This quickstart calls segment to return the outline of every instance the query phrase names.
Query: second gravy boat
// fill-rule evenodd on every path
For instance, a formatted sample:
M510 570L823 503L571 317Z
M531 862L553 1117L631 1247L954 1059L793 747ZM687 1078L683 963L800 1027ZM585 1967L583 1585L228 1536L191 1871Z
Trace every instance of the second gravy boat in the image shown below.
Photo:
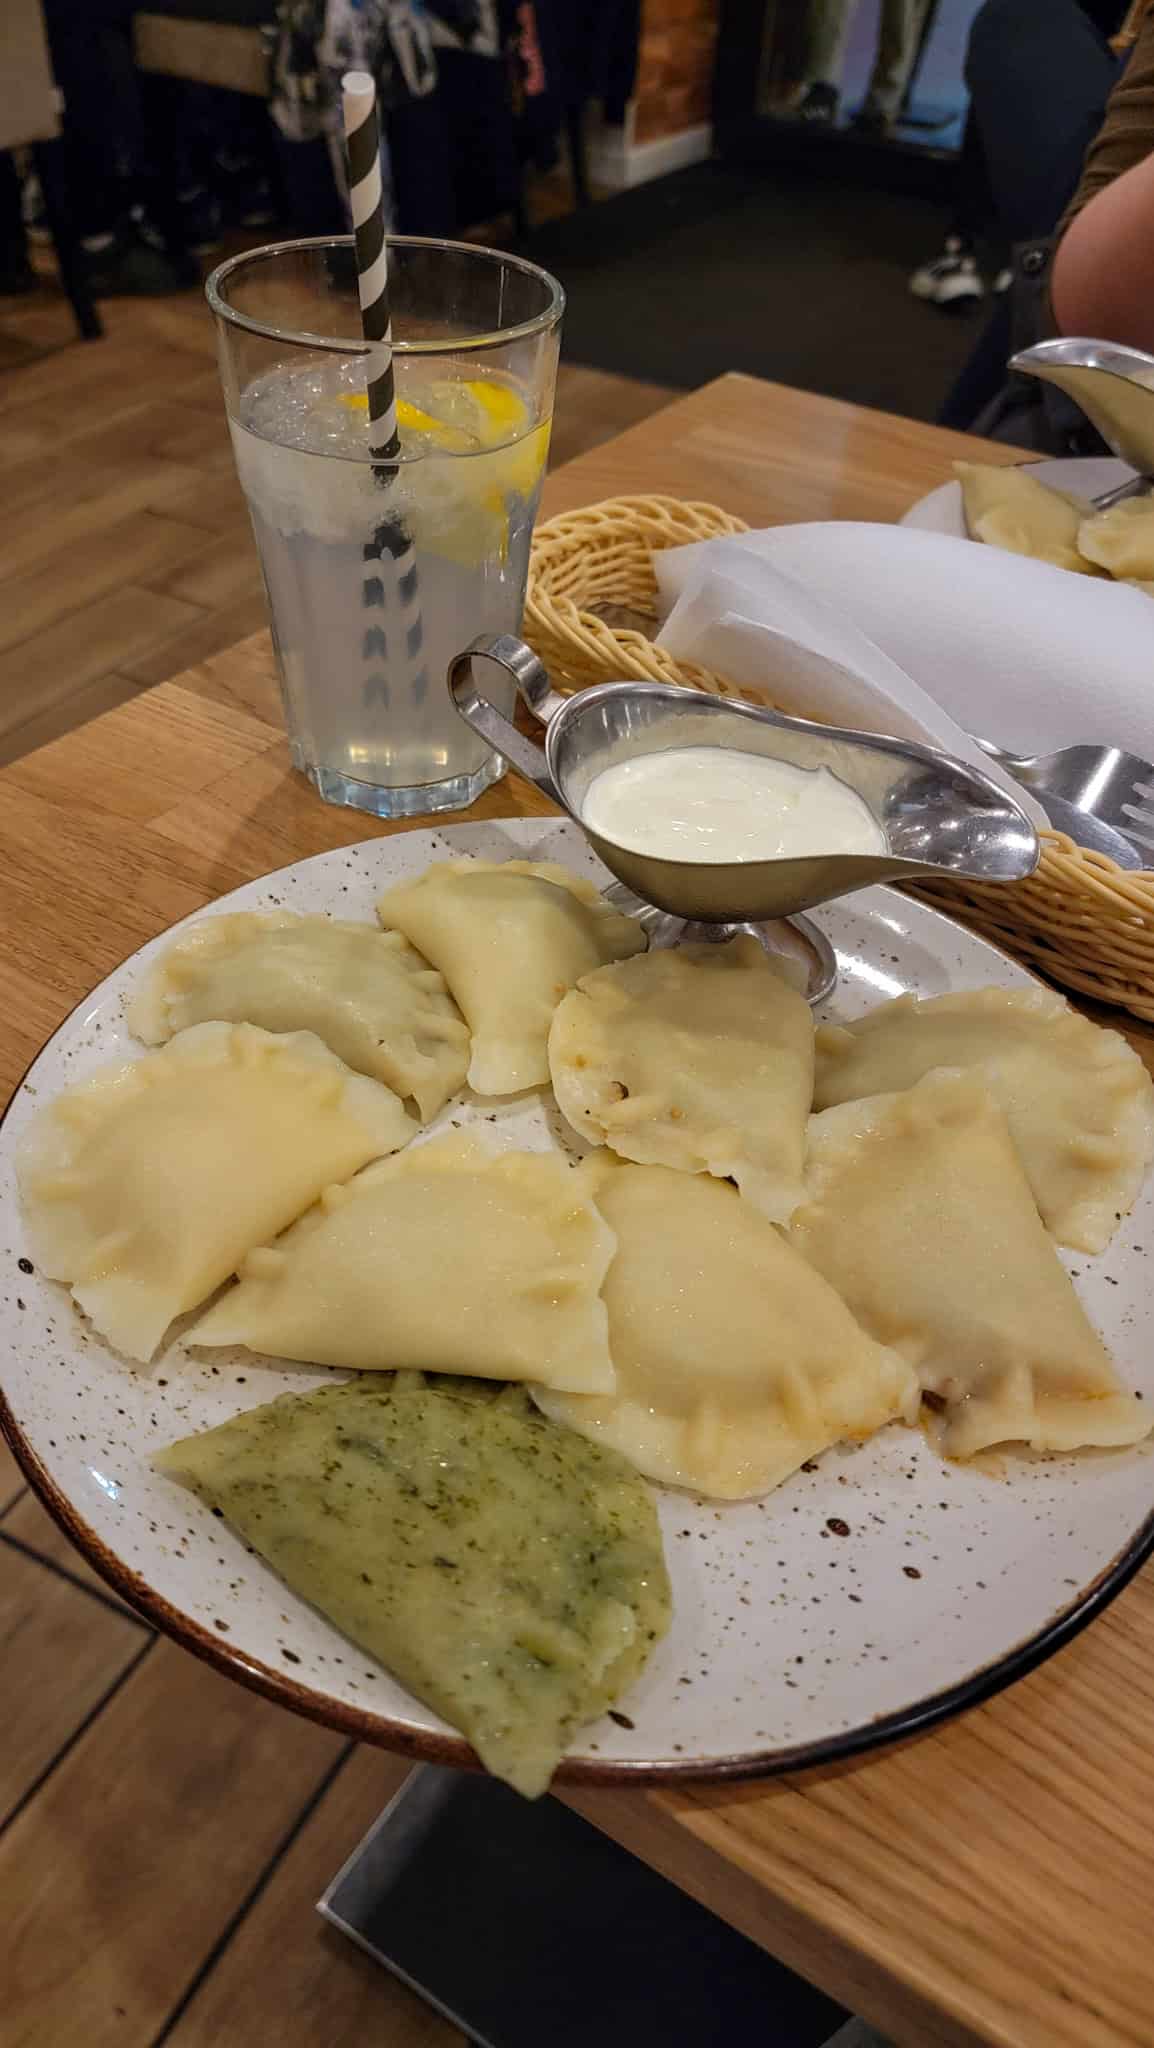
M777 920L877 882L939 877L986 882L1012 882L1032 874L1040 857L1036 833L1026 814L1000 786L978 770L920 743L831 727L694 689L651 682L610 682L566 697L557 692L533 650L511 635L478 638L451 663L447 681L458 710L470 727L567 812L584 833L607 868L640 899L678 918L713 926ZM696 862L636 852L589 829L582 816L583 799L601 770L639 755L701 745L739 750L785 761L806 770L828 769L863 799L885 835L885 852L730 862ZM524 703L545 726L543 749L528 738L485 695L476 670L489 661L511 677Z

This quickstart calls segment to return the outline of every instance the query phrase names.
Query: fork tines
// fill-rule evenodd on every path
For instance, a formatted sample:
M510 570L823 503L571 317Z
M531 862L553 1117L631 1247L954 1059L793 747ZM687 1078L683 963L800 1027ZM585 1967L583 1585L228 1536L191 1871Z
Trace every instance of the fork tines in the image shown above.
M1124 802L1121 807L1128 821L1124 828L1128 836L1135 842L1154 849L1154 784L1135 783L1132 787L1132 795L1147 800L1139 804Z

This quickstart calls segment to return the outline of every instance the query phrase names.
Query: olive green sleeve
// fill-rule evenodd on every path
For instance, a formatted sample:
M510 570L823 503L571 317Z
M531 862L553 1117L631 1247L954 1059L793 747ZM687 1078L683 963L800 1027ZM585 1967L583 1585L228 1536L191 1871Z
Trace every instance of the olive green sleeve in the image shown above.
M1095 195L1154 151L1154 11L1149 11L1141 23L1129 60L1109 97L1102 126L1086 154L1079 183L1058 227L1058 238Z

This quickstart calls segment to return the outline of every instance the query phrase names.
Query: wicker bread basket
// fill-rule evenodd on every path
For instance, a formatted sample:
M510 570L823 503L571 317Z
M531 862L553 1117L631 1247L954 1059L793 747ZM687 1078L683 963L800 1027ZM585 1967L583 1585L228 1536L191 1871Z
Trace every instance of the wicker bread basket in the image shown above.
M575 690L601 681L628 678L684 683L726 695L756 697L708 670L671 658L649 638L656 621L655 550L747 530L744 522L708 504L657 497L622 497L556 517L540 526L533 543L523 633L561 690ZM1062 985L1154 1023L1154 872L1126 873L1106 857L1081 849L1060 832L1045 832L1040 866L1029 880L1005 886L931 883L917 892Z

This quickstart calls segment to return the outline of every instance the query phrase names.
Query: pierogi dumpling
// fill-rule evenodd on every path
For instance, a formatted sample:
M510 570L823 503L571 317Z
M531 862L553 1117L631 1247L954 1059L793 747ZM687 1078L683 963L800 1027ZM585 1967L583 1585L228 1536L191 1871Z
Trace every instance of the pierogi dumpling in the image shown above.
M811 1125L807 1200L792 1218L788 1237L799 1253L835 1287L865 1330L903 1356L918 1374L923 1390L943 1405L941 1447L961 1459L995 1444L1022 1442L1042 1451L1131 1444L1146 1435L1154 1418L1124 1389L1041 1222L1004 1114L977 1075L942 1069L929 1074L907 1091L838 1105L815 1116Z
M1039 987L1012 991L990 988L919 999L907 994L877 1007L848 1026L822 1025L817 1032L816 1108L907 1089L936 1067L976 1071L1004 1113L1043 1221L1060 1244L1091 1253L1101 1252L1139 1192L1154 1149L1154 1086L1141 1060L1119 1033L1096 1026L1052 991Z
M1084 519L1078 530L1077 546L1085 560L1120 580L1130 580L1144 585L1154 579L1154 499L1149 494L1125 500Z
M1046 486L1031 474L1028 466L956 462L953 467L961 485L966 525L971 538L1082 574L1102 573L1079 551L1079 528L1086 514L1085 504L1066 493Z
M549 1078L547 1039L556 1005L581 976L608 962L642 951L646 940L637 922L609 908L592 884L554 864L517 861L495 863L462 859L433 864L416 880L387 890L376 907L383 926L401 932L443 975L473 1034L468 1084L481 1095L505 1095L545 1083Z
M275 1032L310 1030L353 1069L383 1081L400 1096L413 1098L423 1121L430 1119L463 1083L469 1059L469 1033L438 972L398 934L373 925L284 911L231 913L201 919L164 951L126 1011L129 1029L148 1044L159 1044L191 1024L217 1019L250 1023Z
M242 1345L290 1359L357 1369L416 1368L504 1380L538 1379L572 1390L606 1392L615 1385L600 1289L613 1249L614 1236L594 1202L591 1170L551 1153L491 1152L469 1133L454 1133L411 1148L409 1152L324 1193L318 1205L276 1243L255 1251L244 1261L238 1285L223 1296L188 1335L191 1345Z
M665 1167L619 1164L600 1154L587 1164L598 1172L597 1201L618 1242L603 1288L618 1386L610 1397L563 1395L533 1385L533 1396L547 1415L620 1452L647 1475L721 1500L764 1494L813 1456L839 1441L867 1438L891 1420L916 1414L919 1390L910 1366L862 1332L834 1290L790 1248L776 1228L729 1184Z
M809 1005L775 970L756 939L743 935L723 945L689 945L651 951L587 974L556 1010L549 1038L550 1070L558 1105L576 1131L629 1160L729 1178L772 1221L785 1221L801 1198L806 1125L813 1097L814 1033Z
M486 1766L529 1798L540 1795L579 1725L605 1710L640 1673L669 1620L670 1595L654 1501L637 1477L613 1454L550 1425L518 1392L403 1375L366 1376L275 1401L165 1448L154 1462L221 1513L290 1586L466 1736Z
M105 1070L55 1099L32 1123L19 1146L17 1170L33 1258L48 1277L64 1281L102 1335L133 1359L148 1360L173 1319L198 1306L234 1272L245 1254L290 1224L329 1186L406 1143L416 1129L390 1088L352 1072L311 1033L275 1035L246 1024L210 1022L183 1030L159 1051Z

